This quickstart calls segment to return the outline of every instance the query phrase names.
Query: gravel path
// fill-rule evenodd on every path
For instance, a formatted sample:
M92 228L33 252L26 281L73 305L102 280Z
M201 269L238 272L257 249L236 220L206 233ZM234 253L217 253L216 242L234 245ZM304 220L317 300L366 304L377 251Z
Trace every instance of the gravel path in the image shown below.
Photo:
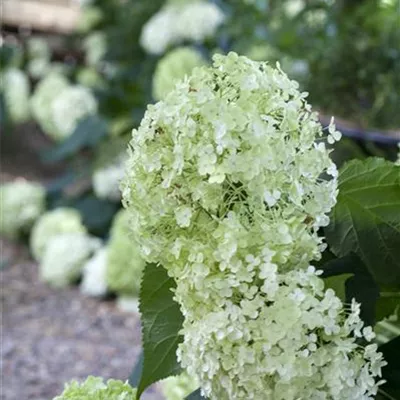
M49 400L62 391L64 382L74 378L83 378L90 374L126 380L140 351L140 323L138 315L121 312L115 306L115 301L103 301L83 297L77 288L54 290L39 281L37 266L29 257L27 249L11 242L0 239L2 268L1 272L2 338L1 354L2 358L2 387L1 400ZM155 399L155 393L146 396Z

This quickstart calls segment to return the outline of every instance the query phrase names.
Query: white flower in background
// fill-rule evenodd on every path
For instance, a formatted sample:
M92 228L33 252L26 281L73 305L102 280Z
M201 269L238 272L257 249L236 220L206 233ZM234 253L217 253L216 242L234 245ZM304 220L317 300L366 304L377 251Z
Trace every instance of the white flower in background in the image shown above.
M100 377L89 376L84 382L80 383L76 381L72 381L66 384L63 393L52 400L136 400L136 388L132 388L127 382L111 379L106 382Z
M46 194L45 189L40 183L33 182L29 182L23 179L18 179L14 181L0 185L0 206L1 210L0 233L5 236L11 238L16 238L20 233L29 231L35 220L45 211L45 198Z
M34 78L42 78L50 70L51 52L49 46L46 40L42 38L30 38L27 42L27 51L28 59L27 69L29 74Z
M129 229L129 216L126 210L120 210L114 218L110 233L110 239L108 245L107 267L106 278L108 287L119 295L131 297L138 297L141 279L145 263L140 255L136 244L132 241Z
M86 229L82 223L81 217L77 209L61 207L44 214L35 224L32 230L30 238L30 246L32 254L37 261L41 261L48 243L55 237L61 234L82 234L86 233Z
M218 28L223 22L225 18L223 12L215 4L202 1L195 1L191 2L188 2L185 6L181 7L176 27L177 31L177 36L185 40L197 42L201 42L208 38L213 36Z
M127 157L125 152L120 155L111 163L100 168L95 169L92 178L93 189L97 197L104 199L107 199L115 201L120 201L121 197L121 193L119 187L122 179L125 173L125 164Z
M396 165L400 165L400 143L399 141L398 146L399 150L398 153Z
M137 296L129 296L121 295L123 296L118 296L116 305L118 309L124 312L137 314L140 313L139 308L139 301Z
M337 200L337 170L324 143L341 138L332 121L327 139L317 116L306 101L306 94L298 91L298 83L289 79L280 69L231 53L226 56L215 55L213 67L195 69L190 77L176 86L163 101L149 106L139 128L133 131L126 174L122 184L123 201L130 215L130 226L133 237L146 261L160 263L176 281L175 297L185 318L182 333L184 339L178 354L182 366L199 379L203 394L214 400L273 398L277 400L318 399L370 399L378 389L375 379L384 363L373 345L364 348L355 343L355 337L371 338L358 316L360 306L354 303L349 313L332 291L324 291L323 283L315 269L309 266L311 260L319 259L325 246L317 230L329 223L328 214Z
M158 385L160 389L166 400L183 400L191 393L196 390L199 386L197 379L190 377L187 373L183 373L177 376L172 376L165 379L161 381Z
M104 296L107 292L106 274L107 258L107 248L103 247L96 252L86 263L83 268L83 279L80 287L83 294L90 296Z
M30 95L30 85L28 77L23 71L16 68L9 68L0 74L0 88L3 93L7 114L10 119L13 123L22 123L27 121L30 117L29 97Z
M187 1L189 2L168 3L147 21L142 30L140 41L141 45L148 53L155 54L161 54L170 46L178 44L187 41L201 42L211 36L213 36L218 28L223 22L225 18L223 13L215 4L204 1Z
M61 74L56 72L48 74L43 80L40 81L35 90L31 99L31 111L36 121L44 132L50 137L55 140L62 140L63 136L59 131L54 122L51 105L56 97L65 89L69 86L68 80Z
M48 242L42 259L39 266L39 273L41 280L54 287L64 287L76 281L82 273L83 268L86 262L97 249L102 245L99 239L93 238L85 234L64 233L54 237Z
M52 116L55 126L59 132L60 138L64 139L72 134L77 126L80 120L97 112L97 101L89 89L83 86L76 85L74 86L70 86L64 89L54 100L51 105Z
M87 65L92 66L96 66L102 60L106 53L107 48L106 35L102 32L94 32L90 34L90 35L86 37L83 43L83 47L85 51L85 58Z
M153 97L157 100L163 99L175 86L177 82L183 79L187 76L189 76L194 68L205 65L205 61L199 52L189 47L181 47L173 50L166 55L158 62L153 78Z

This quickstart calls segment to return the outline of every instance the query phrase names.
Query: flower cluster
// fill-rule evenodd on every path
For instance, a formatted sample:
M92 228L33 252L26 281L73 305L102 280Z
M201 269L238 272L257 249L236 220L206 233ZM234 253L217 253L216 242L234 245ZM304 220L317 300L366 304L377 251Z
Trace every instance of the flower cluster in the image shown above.
M107 292L106 274L107 262L107 248L103 247L96 252L91 259L87 261L83 268L83 277L82 282L80 287L83 294L90 296L104 296Z
M31 108L33 116L41 128L47 135L55 140L61 140L63 135L60 135L53 119L51 106L56 97L65 89L67 88L69 84L67 79L62 74L55 72L48 74L43 80L40 81L35 90L31 99Z
M136 388L133 388L126 382L111 379L106 382L100 377L89 376L83 383L73 381L65 385L65 389L61 395L54 398L53 400L128 400L136 400Z
M166 400L184 400L188 395L194 391L199 387L197 379L190 376L185 372L180 375L176 376L172 376L164 380L159 383L161 391L164 396Z
M186 320L184 326L184 342L179 351L182 366L187 368L188 372L200 374L203 393L213 399L263 399L268 398L276 400L316 399L373 399L377 392L377 385L372 377L379 375L384 363L375 343L361 347L356 339L369 341L375 337L371 327L364 327L359 317L360 306L354 302L348 311L331 289L324 291L323 280L318 277L314 268L300 270L279 274L276 268L270 268L264 289L260 290L255 286L251 286L246 297L236 303L232 301L224 307L209 313L193 322Z
M103 58L106 52L107 48L107 43L105 33L98 31L89 35L85 40L83 44L83 47L86 53L85 56L86 64L90 66L96 66Z
M39 266L40 279L54 287L63 287L78 280L82 272L85 263L100 246L100 240L89 236L85 234L77 234L66 233L58 235L51 239L47 245L41 262Z
M185 78L185 76L190 75L193 69L200 66L205 65L205 61L199 52L189 47L181 47L171 51L158 62L153 78L153 97L157 100L163 99L175 86L177 82Z
M24 179L19 179L15 181L3 184L0 187L1 216L0 227L0 233L9 238L16 238L20 233L27 232L31 227L35 221L45 210L45 198L46 194L45 189L42 185L38 183L25 181Z
M62 140L71 135L81 119L89 115L95 114L97 110L97 102L89 89L83 86L77 85L75 86L70 86L62 91L54 100L51 105L53 121L58 133L58 138Z
M61 207L46 213L37 221L33 227L30 238L30 248L33 255L37 261L41 261L48 243L56 236L64 234L86 234L86 229L82 223L81 217L78 211L72 208L65 208Z
M108 287L120 295L133 296L138 295L143 269L145 264L139 253L137 246L131 239L131 234L129 230L129 215L125 210L121 210L114 218L110 233L110 240L108 246L108 251L106 275L106 279Z
M120 201L121 195L119 187L121 181L124 175L124 166L126 159L126 154L124 153L118 156L110 163L106 165L96 169L93 173L92 179L93 189L95 193L99 198L112 200L115 201Z
M323 282L309 263L318 258L325 246L317 230L329 223L328 213L336 202L337 188L337 168L330 159L325 142L333 143L341 138L333 122L327 128L326 138L316 115L306 101L307 94L299 92L297 82L292 81L279 69L231 53L226 56L215 55L213 67L196 69L191 77L182 82L159 103L149 106L138 130L133 131L126 176L122 184L124 204L130 213L130 227L145 259L162 264L176 281L175 299L179 302L185 319L182 331L185 340L179 349L179 359L190 374L198 377L203 393L212 399L264 399L269 393L273 399L368 399L378 390L373 377L378 376L383 362L375 346L359 347L351 335L368 340L373 336L369 328L364 329L358 315L358 306L354 304L348 314L332 291L324 291Z
M24 72L16 68L10 68L0 75L0 88L3 93L7 115L13 123L20 123L25 122L29 119L30 113L29 103L30 87L28 78Z
M50 68L51 56L51 52L49 46L45 40L41 38L34 37L27 40L27 51L29 60L27 65L27 69L30 75L34 78L41 78L48 72Z
M162 7L159 12L152 16L143 28L140 40L142 46L148 53L155 54L162 54L169 46L181 43L185 41L201 42L213 35L224 20L224 14L215 4L200 0L195 0L191 1L186 1L181 4L171 2Z

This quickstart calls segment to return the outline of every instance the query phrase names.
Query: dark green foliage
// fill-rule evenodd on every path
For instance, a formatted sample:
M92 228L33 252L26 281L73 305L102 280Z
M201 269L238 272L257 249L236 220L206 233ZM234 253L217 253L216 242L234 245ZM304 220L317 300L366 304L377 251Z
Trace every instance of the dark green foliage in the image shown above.
M340 171L339 182L339 193L336 205L331 214L331 223L325 230L326 238L331 250L336 256L341 257L354 252L362 259L371 274L379 285L400 285L400 168L392 163L379 158L370 158L364 161L355 160L345 164Z
M173 279L169 277L165 269L154 264L148 264L145 269L140 292L140 307L142 326L142 336L144 357L142 374L138 386L138 398L149 385L171 375L177 375L180 371L180 367L177 361L176 352L178 345L182 339L179 333L183 322L183 318L178 305L173 299L173 290L175 287L175 283Z

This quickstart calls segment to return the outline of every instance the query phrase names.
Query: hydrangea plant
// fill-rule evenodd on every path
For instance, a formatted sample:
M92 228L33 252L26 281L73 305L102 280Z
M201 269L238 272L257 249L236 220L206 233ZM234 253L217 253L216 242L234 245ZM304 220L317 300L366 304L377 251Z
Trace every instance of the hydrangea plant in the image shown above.
M181 43L185 41L202 42L207 38L213 35L217 29L223 22L225 17L222 11L215 4L204 1L193 0L195 1L175 2L168 2L155 14L146 23L143 28L140 40L142 46L148 53L155 54L162 54L170 46Z
M54 287L63 287L76 281L80 276L86 261L90 258L94 251L100 247L100 240L81 233L64 233L54 237L48 242L39 267L39 273L41 280Z
M370 399L377 393L383 360L375 344L359 345L359 340L370 341L374 338L371 327L364 327L359 315L359 304L344 305L332 290L325 290L320 274L309 262L319 259L326 246L317 230L329 224L328 213L336 203L338 171L329 156L325 141L333 143L341 137L332 120L325 137L322 127L296 82L290 80L280 69L231 53L226 56L216 55L212 67L196 69L191 77L182 82L161 102L149 106L139 128L133 132L126 177L123 183L123 199L130 215L130 228L146 261L161 264L176 283L175 296L184 317L182 332L183 342L178 349L178 358L182 366L199 379L202 394L211 399L316 399Z
M7 114L13 123L22 123L27 121L30 116L29 98L30 92L30 85L28 77L22 70L15 68L9 68L0 74L0 88L3 93L4 97Z
M48 75L38 83L31 99L31 108L33 116L42 129L47 135L55 140L60 140L64 137L60 134L54 122L52 111L52 104L55 99L69 84L67 79L62 74L55 72Z
M110 238L108 246L108 253L106 279L108 287L113 291L120 295L131 296L136 296L138 295L142 273L145 263L140 255L137 247L131 238L131 234L129 231L129 215L125 210L121 210L114 218L110 233Z
M96 113L97 109L97 101L89 89L83 86L76 85L74 86L70 86L61 91L51 104L52 116L56 130L57 128L58 135L58 139L62 140L71 135L74 131L80 120L85 117Z
M89 296L104 296L107 292L106 274L107 262L107 248L103 247L96 251L96 252L86 263L83 268L83 277L82 282L80 286L82 293Z
M128 383L117 380L111 379L106 382L100 377L89 376L84 382L80 383L76 381L72 381L65 385L65 389L61 395L55 397L53 400L136 400L136 389L131 387Z
M78 211L74 209L61 207L44 214L35 224L32 230L30 238L30 246L32 254L37 261L41 261L48 243L56 236L62 234L82 234L86 233L86 229L82 223L81 217Z
M15 238L21 233L27 233L35 221L45 210L45 199L46 195L45 188L39 183L33 182L29 182L23 179L19 179L15 181L3 184L0 187L1 214L0 233L8 238Z
M198 383L196 379L190 376L186 373L183 373L177 376L172 376L160 382L159 386L160 386L161 391L164 396L166 400L183 400L191 393L198 388Z
M163 99L174 87L177 82L190 74L195 67L205 65L205 61L199 52L189 47L181 47L171 51L158 62L153 78L153 97L157 100Z

